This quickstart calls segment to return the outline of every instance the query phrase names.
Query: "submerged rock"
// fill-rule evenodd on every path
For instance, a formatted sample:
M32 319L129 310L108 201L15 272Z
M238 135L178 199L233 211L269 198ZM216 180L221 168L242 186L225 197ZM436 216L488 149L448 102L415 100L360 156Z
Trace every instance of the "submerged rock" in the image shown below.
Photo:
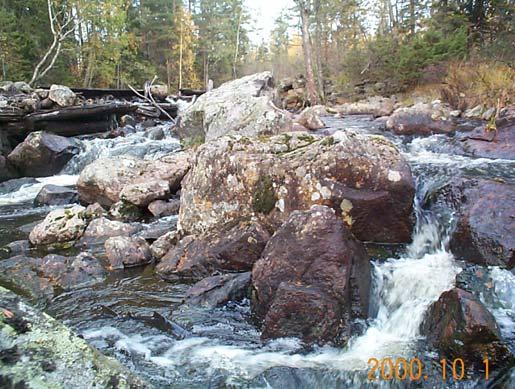
M78 195L77 191L69 188L55 185L45 185L40 191L36 197L34 201L34 206L53 205L65 205L78 202Z
M38 183L36 179L28 177L24 177L26 178L21 178L11 179L4 182L0 183L0 194L6 194L15 192L22 188L22 187L26 185L30 185Z
M33 308L19 297L10 291L0 287L0 305L3 309L0 315L0 354L4 356L0 365L0 374L3 387L16 388L34 388L38 387L87 389L92 388L151 388L148 385L114 359L105 357L66 327L49 316Z
M84 232L88 223L84 213L85 209L84 207L77 205L70 208L59 209L51 212L47 215L43 222L39 223L30 233L29 240L33 245L44 245L74 241L80 238Z
M241 222L226 225L199 236L188 236L184 238L166 254L156 268L156 273L166 280L199 280L221 272L238 272L249 271L260 256L270 236L260 224L252 222Z
M253 297L252 302L253 313L263 324L262 338L297 337L308 343L346 342L351 333L351 325L354 318L366 319L368 314L369 297L371 278L369 261L364 247L352 234L332 209L324 206L313 206L310 210L293 212L290 217L271 238L252 272Z
M222 306L231 301L239 301L248 296L251 277L251 272L245 272L208 277L200 281L194 285L187 291L185 299L186 304L210 308Z
M428 135L454 132L456 127L452 120L449 120L450 114L450 110L435 109L431 104L417 104L411 107L399 108L389 117L386 123L386 127L397 135Z
M279 109L273 105L273 78L271 72L263 72L225 83L219 87L204 94L198 98L196 102L183 113L181 125L177 130L179 136L184 143L201 143L212 140L230 133L237 133L249 136L276 134L291 130L292 122L288 113Z
M453 253L460 259L477 264L502 266L511 269L515 266L515 220L512 215L515 208L515 188L511 184L485 180L465 180L455 181L442 189L443 201L453 208L455 212L456 226L451 235L450 246Z
M120 236L109 238L105 243L106 255L112 269L122 269L126 267L132 267L145 265L151 262L153 258L148 244L145 239L138 237L125 237Z
M78 141L71 139L45 132L33 132L28 135L24 141L20 144L8 155L8 159L18 170L23 176L32 177L44 177L53 175L59 173L70 159L78 152Z
M105 277L105 272L100 263L96 258L87 253L83 253L74 257L67 257L53 254L40 258L34 258L23 255L14 256L6 260L0 261L0 278L22 294L30 296L35 299L50 300L57 291L67 291L87 286L96 284L103 281Z
M120 200L120 194L127 186L146 183L150 181L166 181L169 186L169 191L173 194L180 188L182 179L189 170L191 154L184 152L180 152L155 161L144 160L126 156L102 159L96 160L81 172L77 185L80 198L84 203L92 203L97 202L103 206L109 207ZM160 185L158 191L159 196L152 195L154 199L162 197L162 190Z
M269 230L274 231L287 219L292 211L308 209L314 204L323 204L335 209L359 240L395 243L410 242L412 229L412 206L415 189L409 165L391 142L380 136L365 135L350 132L323 138L303 133L291 133L267 138L225 137L205 144L199 148L194 165L183 182L179 220L179 228L187 234L193 234L212 229L231 221L255 217Z
M442 294L437 302L431 305L422 324L421 329L422 334L426 336L430 345L436 348L447 357L454 358L461 358L466 362L482 367L486 355L491 363L498 369L515 361L513 356L507 347L502 341L499 328L493 316L486 308L473 294L458 288L454 288Z

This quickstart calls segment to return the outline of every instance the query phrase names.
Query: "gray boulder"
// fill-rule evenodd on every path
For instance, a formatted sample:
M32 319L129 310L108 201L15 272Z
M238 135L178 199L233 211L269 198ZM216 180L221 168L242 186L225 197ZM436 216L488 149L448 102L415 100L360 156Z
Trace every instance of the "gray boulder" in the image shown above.
M50 176L59 173L66 164L79 150L79 145L78 141L45 132L34 132L29 134L25 140L20 144L8 155L8 159L18 170L23 176L32 177L41 177Z
M69 88L65 86L61 85L57 85L53 84L50 89L48 98L62 107L66 107L74 105L76 98L76 94Z
M69 188L49 184L51 185L45 185L40 191L36 197L34 201L34 206L53 205L65 205L78 202L78 195L77 191Z
M193 142L198 143L212 140L230 133L237 133L250 136L261 135L272 135L291 130L292 122L288 113L275 107L273 103L274 84L271 72L263 72L225 83L219 87L206 93L198 98L196 102L183 113L181 126L177 130L180 137L185 143Z

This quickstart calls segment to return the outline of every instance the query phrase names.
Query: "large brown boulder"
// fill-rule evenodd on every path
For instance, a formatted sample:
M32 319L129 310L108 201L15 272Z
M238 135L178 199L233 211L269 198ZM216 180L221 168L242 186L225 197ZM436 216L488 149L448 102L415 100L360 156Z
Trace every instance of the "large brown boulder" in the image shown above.
M293 212L288 221L284 223L269 241L261 257L254 267L252 273L253 296L252 301L253 314L263 323L262 339L293 336L298 337L309 343L344 342L351 334L351 324L354 319L368 317L369 293L371 278L369 261L363 244L356 240L350 231L332 209L324 206L313 206L310 210Z
M458 288L454 288L442 294L437 302L431 305L421 326L421 331L427 338L429 344L437 349L446 356L452 358L462 358L467 364L468 362L482 367L484 358L488 357L490 362L499 368L504 364L513 362L513 356L501 339L500 331L494 317L478 299L471 293Z
M274 231L287 219L292 211L309 209L313 204L323 204L335 209L359 240L396 243L410 241L412 229L412 205L415 189L409 165L391 142L380 136L363 135L351 132L323 138L303 133L292 133L266 138L226 137L207 143L199 148L192 169L183 182L178 227L188 234L195 234L235 220L254 217L262 222L269 230Z
M50 176L59 173L66 164L79 150L79 144L76 140L59 136L45 132L33 132L28 135L25 140L21 143L8 155L8 159L18 170L22 176L35 177L41 177Z
M155 161L144 160L126 156L102 159L97 160L88 166L81 172L77 185L80 199L87 204L97 202L104 206L108 207L120 201L120 194L124 190L128 200L140 204L147 204L154 199L165 197L167 193L174 193L180 188L182 179L190 167L190 153L180 152ZM169 192L162 185L163 181L169 184ZM158 184L149 186L148 182L154 182Z
M270 236L260 224L252 222L241 222L227 225L199 236L188 236L184 238L166 254L156 268L157 273L166 280L199 280L221 272L239 272L250 271L253 265L259 258Z
M215 89L208 92L199 97L196 102L183 113L181 125L177 130L179 137L186 143L200 143L218 138L229 133L237 133L250 136L261 135L271 135L286 131L290 131L292 124L289 114L275 107L273 103L274 83L271 72L263 72L228 82Z
M478 157L492 158L497 159L507 159L511 160L515 159L515 104L501 111L496 123L497 131L490 131L486 130L486 124L477 128L472 132L464 134L460 134L457 138L465 153Z
M397 135L421 135L425 136L434 134L449 133L455 130L456 126L450 118L448 109L443 109L440 107L435 107L430 104L415 104L414 106L397 109L388 119L386 123L386 127Z
M515 187L511 184L485 180L461 180L444 187L442 191L444 200L455 212L456 226L451 235L450 246L453 253L460 259L473 263L484 265L493 265L506 267L512 269L515 265L515 219L512 214L515 207Z
M109 261L111 269L122 269L126 267L132 267L145 265L151 262L153 258L148 244L145 239L138 237L127 237L119 236L110 238L105 243L106 256Z

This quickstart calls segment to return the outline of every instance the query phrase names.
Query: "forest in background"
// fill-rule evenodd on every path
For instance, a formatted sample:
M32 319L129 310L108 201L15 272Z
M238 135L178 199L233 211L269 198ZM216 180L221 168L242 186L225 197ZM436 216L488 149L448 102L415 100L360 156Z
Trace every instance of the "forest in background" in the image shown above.
M444 84L448 100L459 99L462 94L473 100L511 99L515 92L514 80L515 38L513 13L515 1L508 0L298 0L277 19L270 40L257 44L249 38L253 28L251 12L245 0L0 0L0 80L31 81L35 86L56 83L79 87L101 87L122 88L130 84L139 86L156 75L173 90L183 87L204 88L210 78L216 84L257 71L272 69L278 78L307 74L307 92L312 102L324 101L327 94L334 90L351 99L358 89L366 94L390 94L417 89L432 94L431 86ZM472 101L454 101L455 105L472 105Z

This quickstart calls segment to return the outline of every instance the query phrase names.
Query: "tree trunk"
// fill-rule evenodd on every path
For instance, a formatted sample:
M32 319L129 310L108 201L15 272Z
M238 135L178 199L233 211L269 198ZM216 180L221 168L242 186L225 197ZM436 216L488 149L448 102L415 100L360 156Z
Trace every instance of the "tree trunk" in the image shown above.
M238 21L236 37L235 48L233 63L233 76L235 80L237 77L237 71L236 67L237 63L239 48L240 38L240 34L241 22L243 13L241 9L240 11Z
M410 22L410 32L412 36L415 34L416 24L416 13L415 0L410 0L409 2Z
M321 100L324 101L325 97L323 73L321 57L321 40L322 42L321 33L320 8L320 0L316 0L315 11L315 22L316 20L315 28L315 54L316 60L317 74L318 92Z
M301 19L302 35L304 58L305 67L306 75L306 87L309 101L312 106L316 105L318 103L318 99L314 77L313 67L312 62L312 50L309 31L309 11L306 4L302 1L298 1Z

